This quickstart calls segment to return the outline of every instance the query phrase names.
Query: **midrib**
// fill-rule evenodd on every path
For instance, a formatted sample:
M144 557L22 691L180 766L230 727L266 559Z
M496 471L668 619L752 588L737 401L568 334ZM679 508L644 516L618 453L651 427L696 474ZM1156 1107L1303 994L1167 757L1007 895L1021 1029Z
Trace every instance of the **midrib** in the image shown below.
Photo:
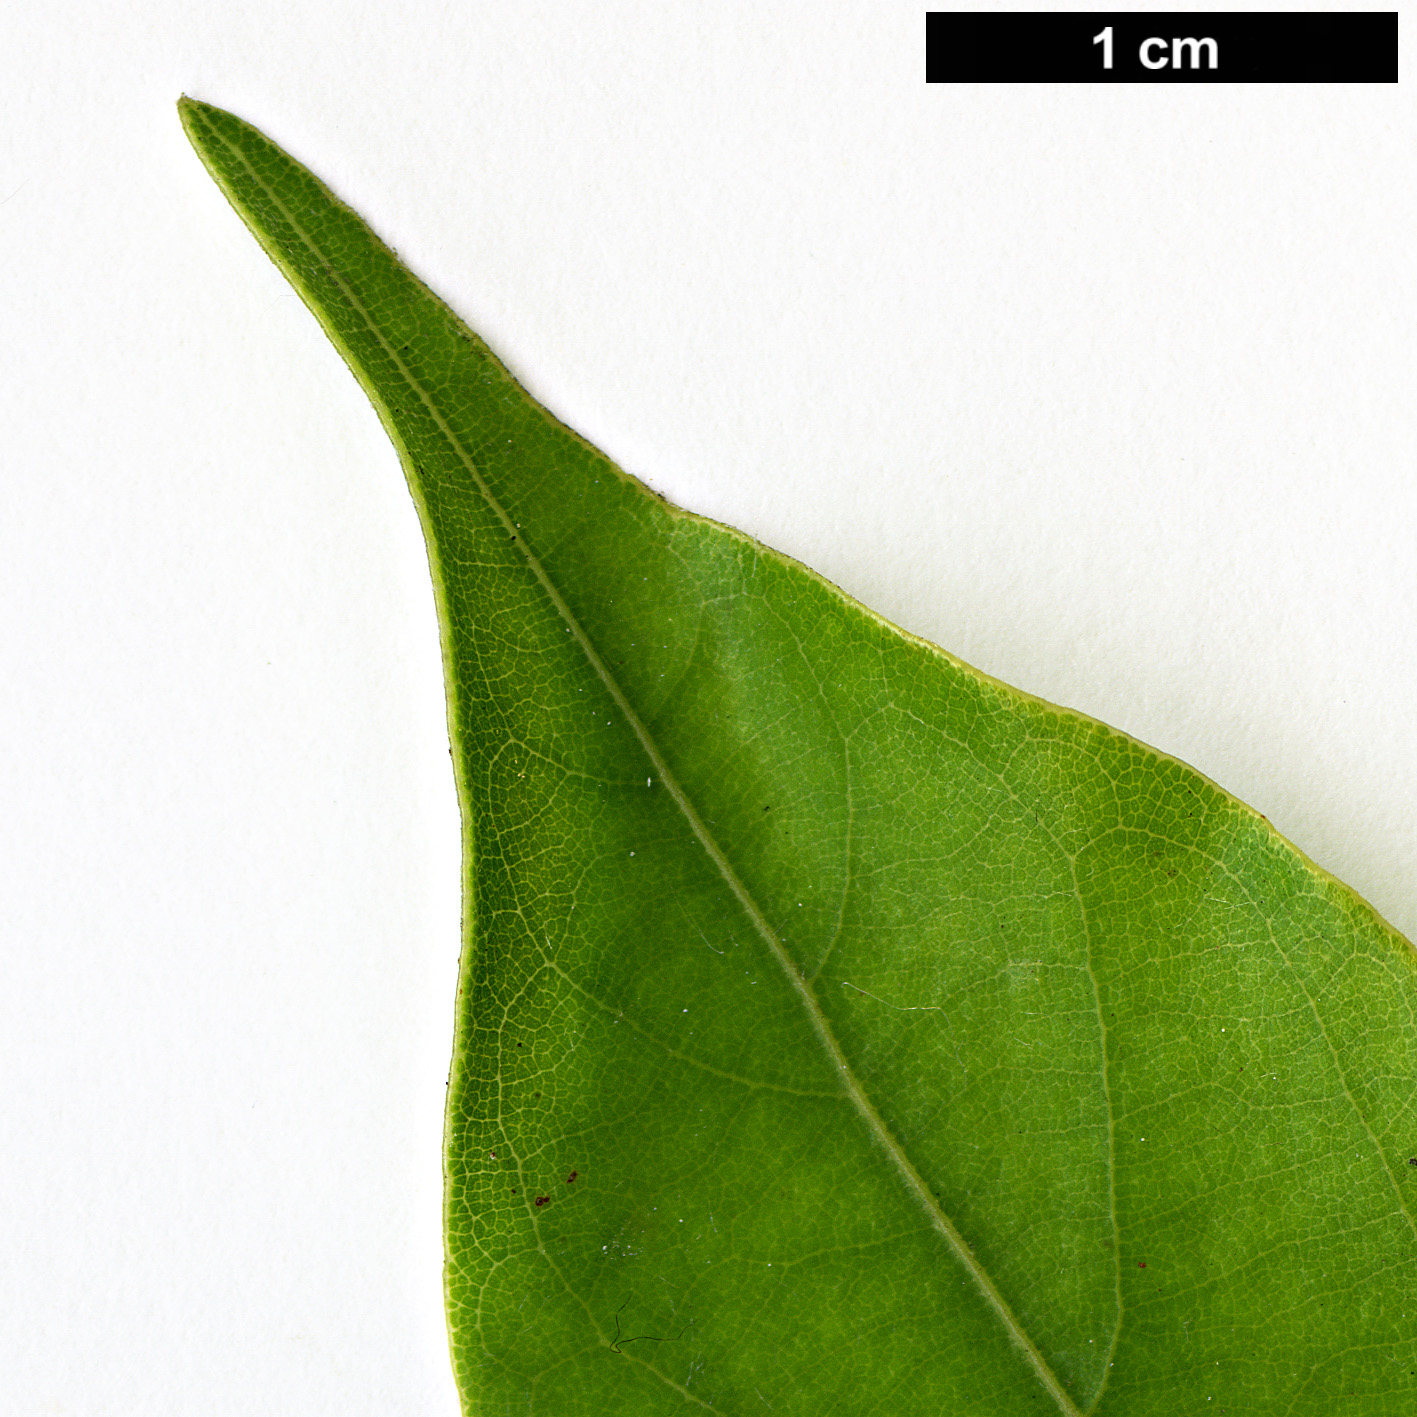
M715 866L796 993L813 1031L836 1071L843 1088L874 1139L897 1170L907 1190L973 1282L1009 1337L1066 1417L1083 1416L992 1280L883 1120L851 1068L808 981L796 969L783 944L677 780L649 732L546 571L483 478L479 468L426 389L417 380L354 291L331 264L276 191L254 170L238 147L216 134L246 171L252 182L262 189L329 276L426 411L505 530L640 743L662 787L671 795L700 845ZM337 346L348 347L316 305L315 312Z

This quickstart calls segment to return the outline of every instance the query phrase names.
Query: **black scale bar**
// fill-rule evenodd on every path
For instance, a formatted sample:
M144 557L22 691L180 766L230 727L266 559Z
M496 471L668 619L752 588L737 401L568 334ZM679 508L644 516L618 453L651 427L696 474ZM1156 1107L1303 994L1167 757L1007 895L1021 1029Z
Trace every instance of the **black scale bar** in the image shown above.
M1398 16L1396 12L1295 13L1283 12L1215 12L977 13L929 12L926 17L927 82L1248 83L1396 83L1398 79Z

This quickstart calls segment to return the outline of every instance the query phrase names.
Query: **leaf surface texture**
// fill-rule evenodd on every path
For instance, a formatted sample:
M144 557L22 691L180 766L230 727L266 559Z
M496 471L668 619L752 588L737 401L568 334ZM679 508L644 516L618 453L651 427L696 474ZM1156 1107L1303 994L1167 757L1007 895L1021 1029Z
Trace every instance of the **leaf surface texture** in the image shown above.
M1301 855L1261 817L1188 767L1101 724L1006 687L884 621L802 566L732 530L670 506L545 412L468 328L308 171L232 114L184 99L187 132L223 191L317 316L365 388L397 445L426 532L441 622L465 848L465 935L447 1131L447 1296L454 1365L467 1412L483 1414L974 1414L1385 1413L1417 1410L1417 1143L1413 950L1363 902Z

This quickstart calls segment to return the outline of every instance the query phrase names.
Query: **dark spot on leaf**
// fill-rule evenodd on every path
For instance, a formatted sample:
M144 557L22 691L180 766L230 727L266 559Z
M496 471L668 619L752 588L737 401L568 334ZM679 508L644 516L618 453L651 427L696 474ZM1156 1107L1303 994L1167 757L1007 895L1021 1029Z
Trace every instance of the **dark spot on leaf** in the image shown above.
M1143 1269L1147 1268L1146 1262L1138 1262L1138 1268Z
M1412 1166L1417 1166L1417 1157L1413 1157L1408 1160L1408 1164Z
M566 1184L571 1184L575 1182L578 1175L577 1171L573 1170L566 1178Z
M549 1202L549 1196L540 1196L535 1199L535 1204L538 1208L543 1206Z
M1175 878L1178 873L1177 869L1173 868L1167 870L1167 874L1168 878Z
M541 1093L539 1091L533 1093L534 1099L538 1099L541 1097Z

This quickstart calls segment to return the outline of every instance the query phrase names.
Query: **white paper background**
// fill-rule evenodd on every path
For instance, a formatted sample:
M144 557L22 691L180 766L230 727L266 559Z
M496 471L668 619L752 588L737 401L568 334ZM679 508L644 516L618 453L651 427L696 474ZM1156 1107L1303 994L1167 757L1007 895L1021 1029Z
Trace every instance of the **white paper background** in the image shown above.
M0 552L0 1412L20 1414L453 1414L439 1288L439 1138L457 945L457 837L433 610L418 529L395 459L354 381L187 148L172 105L181 91L235 109L310 163L475 325L553 410L675 501L743 527L991 673L1173 751L1248 800L1409 934L1417 934L1417 496L1414 492L1414 106L1402 87L926 87L922 3L309 3L51 3L0 16L0 435L4 452Z

